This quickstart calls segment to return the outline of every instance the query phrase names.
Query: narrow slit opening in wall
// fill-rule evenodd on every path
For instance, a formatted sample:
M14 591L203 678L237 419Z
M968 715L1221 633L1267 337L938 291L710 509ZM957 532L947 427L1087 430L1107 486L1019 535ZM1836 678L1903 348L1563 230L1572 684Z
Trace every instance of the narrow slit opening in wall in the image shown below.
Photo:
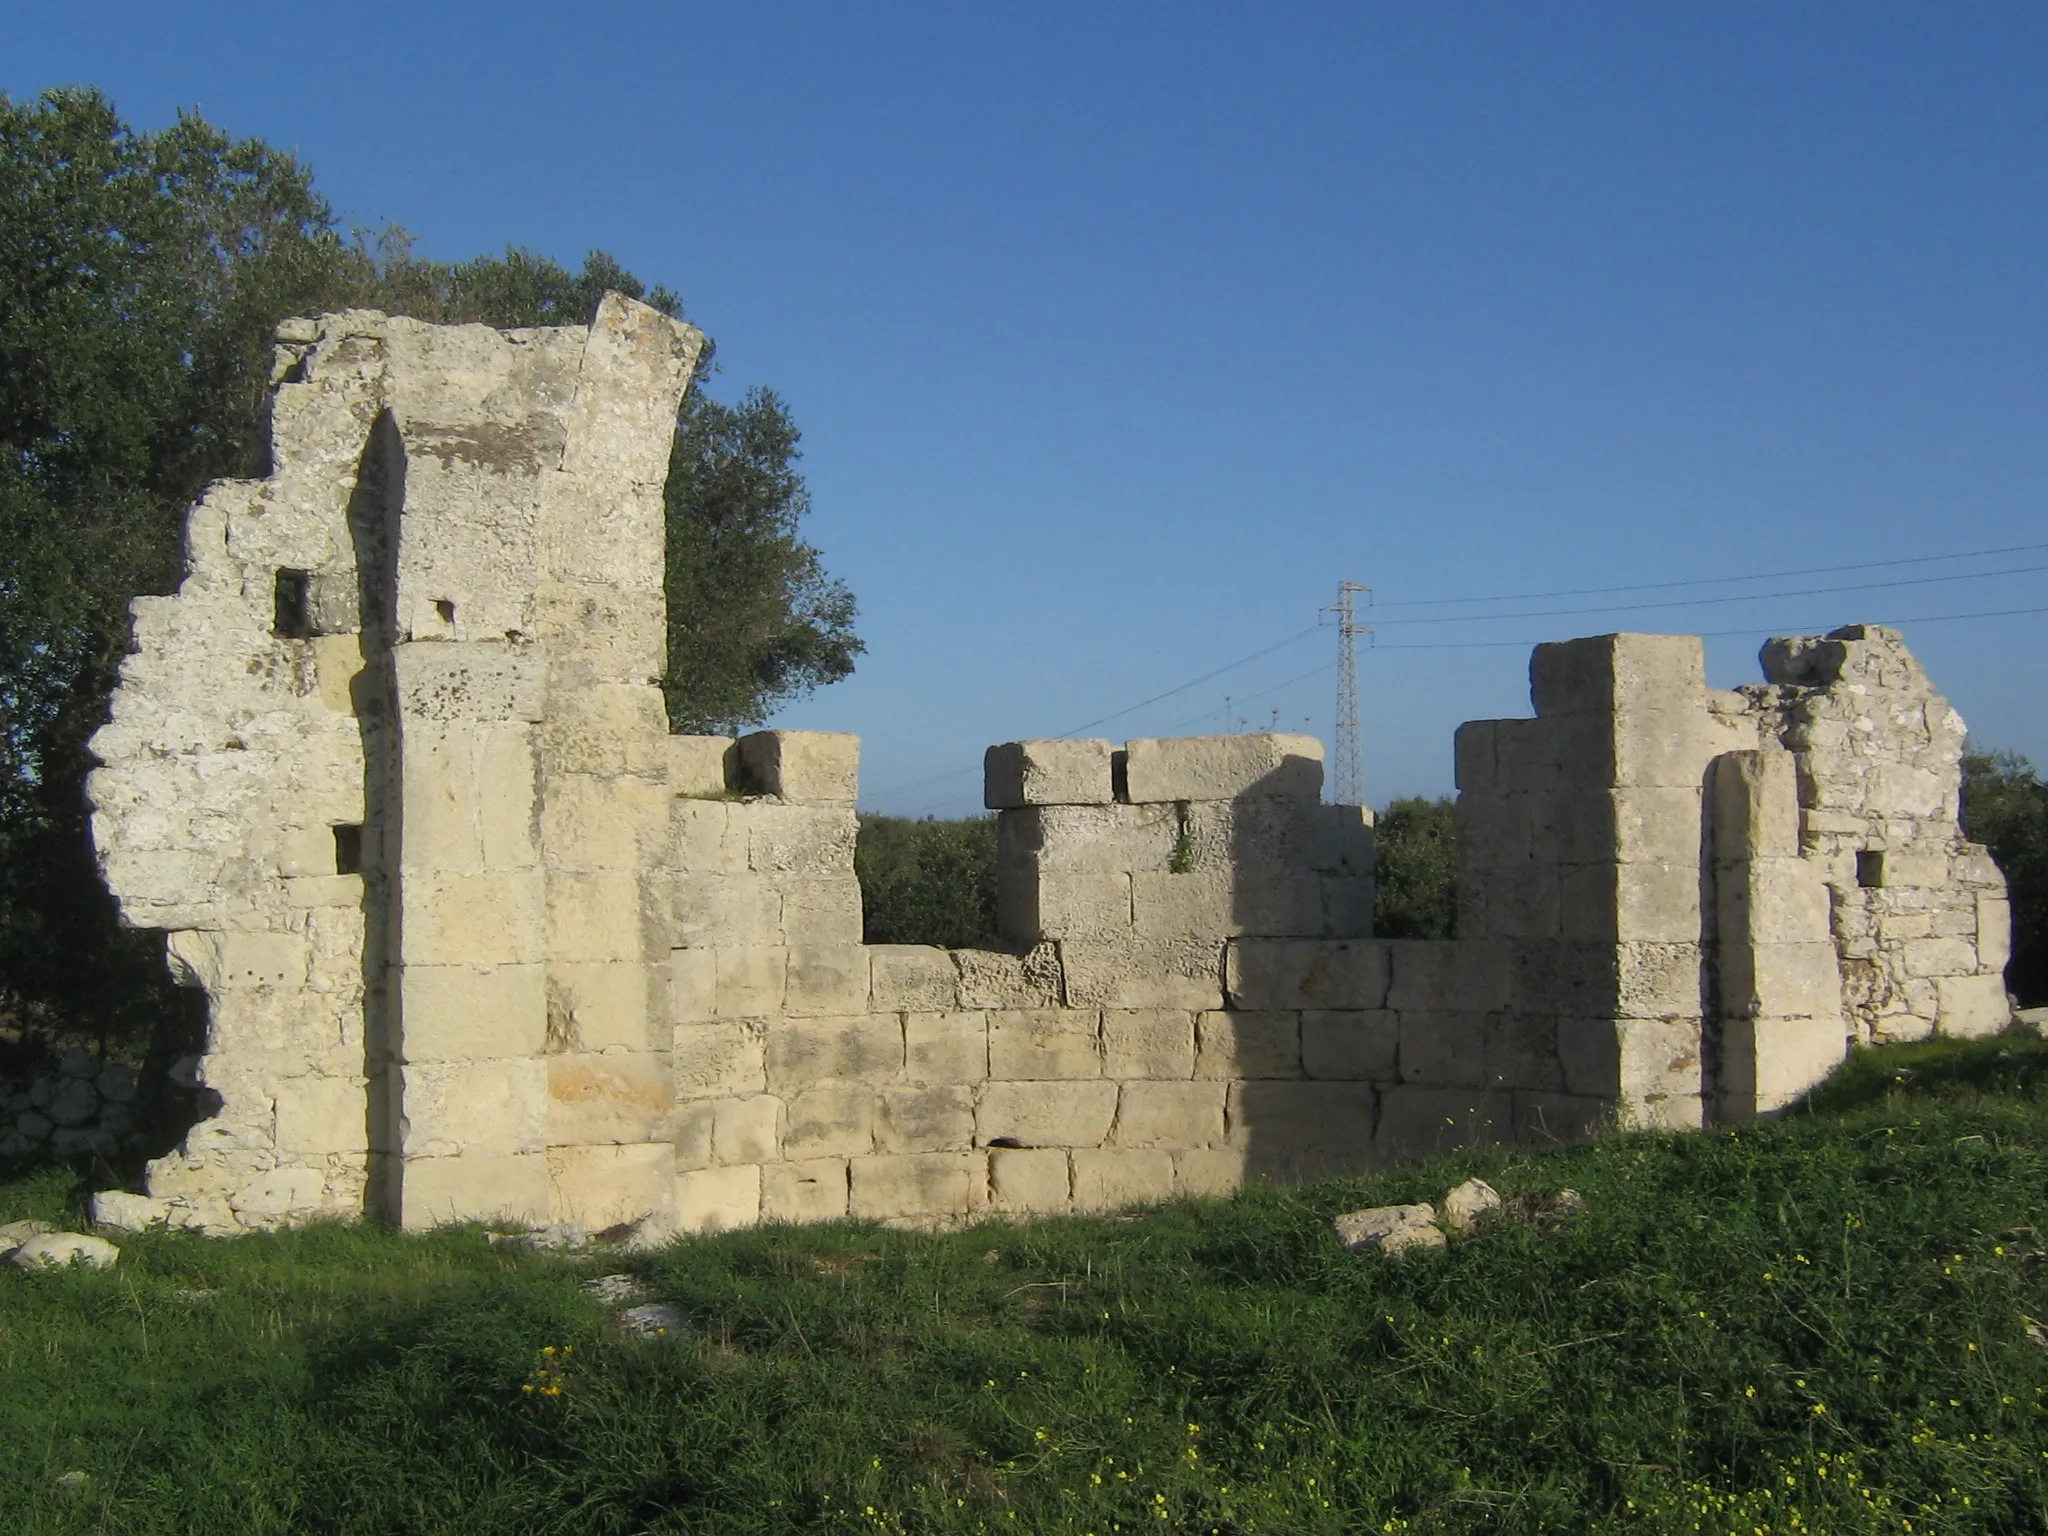
M1856 853L1856 874L1858 886L1865 888L1882 888L1884 884L1884 852L1879 850L1861 850Z
M310 592L310 574L303 570L280 568L275 574L273 634L279 638L306 639L311 637Z
M442 623L452 628L455 622L456 606L452 600L442 599L435 601L435 608L438 616Z
M362 873L363 827L359 824L333 825L336 873L341 874L358 874Z

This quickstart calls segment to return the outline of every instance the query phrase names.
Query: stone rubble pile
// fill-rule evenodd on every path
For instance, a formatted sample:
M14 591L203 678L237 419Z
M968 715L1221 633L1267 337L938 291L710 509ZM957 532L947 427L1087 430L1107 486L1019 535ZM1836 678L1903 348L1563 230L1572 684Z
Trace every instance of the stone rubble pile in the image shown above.
M132 1147L138 1140L131 1107L138 1091L134 1070L116 1063L104 1064L84 1049L65 1054L54 1075L43 1075L18 1085L0 1084L0 1162L37 1160L66 1161L82 1155L110 1156Z

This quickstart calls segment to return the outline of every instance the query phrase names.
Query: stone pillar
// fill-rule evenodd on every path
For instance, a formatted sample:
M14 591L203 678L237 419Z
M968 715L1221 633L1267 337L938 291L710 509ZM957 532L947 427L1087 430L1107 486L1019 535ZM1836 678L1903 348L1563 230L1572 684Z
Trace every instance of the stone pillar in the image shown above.
M1782 1108L1828 1075L1845 1056L1847 1035L1839 971L1830 925L1830 893L1821 865L1801 857L1798 776L1791 753L1772 748L1728 753L1713 763L1711 816L1716 933L1714 992L1718 1014L1711 1067L1717 1120L1738 1121Z
M1557 927L1554 941L1522 944L1516 994L1531 1011L1556 1011L1559 1053L1571 1091L1611 1098L1623 1123L1682 1127L1702 1124L1703 942L1708 918L1702 903L1703 792L1709 764L1720 752L1755 742L1754 726L1710 708L1697 637L1611 635L1537 647L1531 663L1533 701L1556 753L1557 780L1546 819L1526 818L1531 882L1555 866ZM1517 904L1532 941L1538 908L1533 896Z

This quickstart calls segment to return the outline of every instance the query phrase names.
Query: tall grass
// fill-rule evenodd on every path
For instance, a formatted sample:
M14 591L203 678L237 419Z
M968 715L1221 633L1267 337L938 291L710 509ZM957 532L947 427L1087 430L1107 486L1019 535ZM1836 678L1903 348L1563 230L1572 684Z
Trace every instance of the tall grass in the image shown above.
M20 1532L674 1532L2039 1531L2048 1517L2048 1354L2029 1331L2048 1310L2048 1047L2004 1041L1861 1058L1811 1110L1733 1133L1617 1135L1583 1148L1461 1156L1423 1168L1172 1207L1134 1219L1066 1220L925 1236L858 1226L753 1230L637 1255L567 1260L508 1252L469 1228L412 1237L338 1226L219 1243L162 1232L130 1239L114 1271L0 1275L0 1509ZM1432 1256L1353 1257L1334 1243L1329 1216L1367 1203L1430 1198L1475 1173L1510 1196L1510 1216ZM629 1339L576 1281L628 1268L688 1320L670 1336ZM0 1216L59 1209L77 1194L54 1175L5 1189ZM1567 1185L1586 1195L1583 1215L1543 1214Z

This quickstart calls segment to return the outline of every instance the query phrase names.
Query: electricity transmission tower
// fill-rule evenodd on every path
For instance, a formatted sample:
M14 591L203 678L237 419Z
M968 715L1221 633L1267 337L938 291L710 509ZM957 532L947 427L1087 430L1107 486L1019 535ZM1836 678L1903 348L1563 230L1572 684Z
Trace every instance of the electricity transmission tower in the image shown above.
M1354 638L1371 630L1356 623L1355 595L1371 592L1368 586L1347 580L1340 582L1338 601L1319 610L1322 614L1335 614L1339 641L1334 783L1331 797L1336 804L1364 805L1361 731Z

